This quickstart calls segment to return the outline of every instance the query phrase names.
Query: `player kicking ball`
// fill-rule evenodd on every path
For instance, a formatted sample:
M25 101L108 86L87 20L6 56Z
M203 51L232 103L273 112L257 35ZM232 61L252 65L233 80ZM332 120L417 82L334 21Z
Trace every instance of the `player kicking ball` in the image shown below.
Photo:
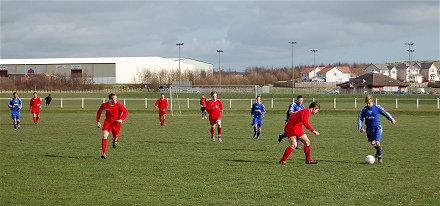
M382 128L380 120L380 115L385 116L392 124L396 124L396 120L392 117L390 113L389 113L379 105L375 105L372 96L368 95L365 99L366 106L362 109L358 116L358 130L362 133L366 132L368 140L372 146L376 149L376 153L375 157L378 158L378 163L383 165L381 140L382 136ZM364 119L365 119L366 130L362 127Z

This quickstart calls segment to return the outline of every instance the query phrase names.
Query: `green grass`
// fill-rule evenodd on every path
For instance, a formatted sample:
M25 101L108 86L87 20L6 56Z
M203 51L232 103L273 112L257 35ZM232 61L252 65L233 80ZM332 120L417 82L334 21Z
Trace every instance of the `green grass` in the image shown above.
M209 122L199 118L198 111L186 112L181 116L168 115L165 127L160 127L154 108L142 109L129 109L129 117L123 124L118 149L108 148L108 159L102 161L100 147L102 132L95 127L95 114L100 102L95 102L93 106L84 109L66 108L42 108L42 118L38 126L33 126L31 114L26 111L22 111L22 128L17 131L13 130L9 112L3 108L0 112L0 157L0 205L440 205L440 137L440 113L437 109L419 111L395 109L390 111L397 121L397 125L392 125L382 117L383 128L384 165L367 165L362 162L366 154L374 154L374 150L366 140L365 134L357 132L356 120L359 109L347 110L322 109L317 115L311 117L310 122L322 135L316 136L307 131L312 143L312 158L320 162L316 165L305 165L303 152L296 150L291 156L286 167L276 164L287 145L286 141L279 143L275 140L284 126L284 110L269 110L264 118L262 140L252 140L251 116L247 110L225 110L223 121L223 143L212 142L209 137Z

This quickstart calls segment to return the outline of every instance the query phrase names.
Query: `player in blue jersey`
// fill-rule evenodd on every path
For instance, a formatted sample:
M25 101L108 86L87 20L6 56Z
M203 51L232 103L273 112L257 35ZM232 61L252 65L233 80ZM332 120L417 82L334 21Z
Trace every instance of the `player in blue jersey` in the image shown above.
M20 129L20 111L22 107L22 102L20 98L18 98L18 94L17 92L13 92L13 98L9 101L8 106L11 110L11 117L13 121L14 129L15 130Z
M366 132L368 140L371 144L376 150L376 155L375 155L378 159L378 163L383 164L382 155L382 148L381 144L382 132L382 128L380 120L380 115L385 116L392 124L396 123L395 119L384 109L379 105L375 105L372 96L368 95L365 99L366 106L362 109L358 117L358 129L361 133ZM363 122L365 118L365 123L366 129L363 128Z
M286 118L285 123L286 125L288 121L291 114L295 113L305 108L303 105L303 101L304 101L303 97L300 95L298 95L296 99L296 102L290 104L286 113ZM283 141L281 140L287 136L283 133L279 135L278 140L279 142ZM300 141L297 137L297 147L294 149L301 149L301 147L299 145Z
M253 117L252 124L254 129L254 133L253 138L258 139L260 138L263 116L266 112L264 104L261 103L261 96L257 96L256 99L256 103L253 104L251 110L251 115L253 115Z

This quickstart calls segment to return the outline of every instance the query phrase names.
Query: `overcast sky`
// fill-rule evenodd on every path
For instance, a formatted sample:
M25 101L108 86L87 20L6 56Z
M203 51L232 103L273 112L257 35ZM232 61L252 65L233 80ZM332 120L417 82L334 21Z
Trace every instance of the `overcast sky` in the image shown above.
M168 58L175 58L179 56L179 48L175 43L184 43L180 48L180 57L194 59L213 64L216 70L219 65L219 54L216 50L224 50L220 55L220 68L241 71L251 66L278 67L290 67L292 63L292 45L287 41L296 41L294 48L294 65L314 65L314 53L309 50L316 49L315 58L316 64L351 63L381 63L401 61L408 61L408 47L405 42L413 43L412 60L440 60L439 25L440 4L438 0L418 1L393 0L383 1L370 0L362 1L299 1L295 0L285 1L139 1L40 1L0 0L1 19L0 58L44 58L156 56Z

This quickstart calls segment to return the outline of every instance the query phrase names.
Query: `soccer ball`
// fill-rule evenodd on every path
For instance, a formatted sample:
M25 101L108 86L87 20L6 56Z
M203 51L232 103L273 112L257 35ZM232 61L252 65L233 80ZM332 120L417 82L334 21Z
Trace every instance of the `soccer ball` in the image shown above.
M376 163L375 162L375 157L371 155L367 155L365 158L365 163L372 164Z

